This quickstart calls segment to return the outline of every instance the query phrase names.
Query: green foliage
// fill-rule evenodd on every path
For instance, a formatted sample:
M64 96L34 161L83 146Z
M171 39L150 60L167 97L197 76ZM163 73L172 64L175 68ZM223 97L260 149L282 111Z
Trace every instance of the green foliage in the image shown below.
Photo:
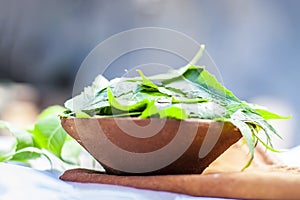
M254 156L254 149L258 141L261 142L267 149L276 151L272 145L272 136L279 136L276 130L266 121L270 119L286 119L290 117L284 117L253 105L239 99L229 90L223 86L219 81L202 66L193 65L201 55L204 47L203 45L196 57L191 64L183 67L177 70L170 70L168 73L147 77L139 70L140 77L131 78L115 79L106 84L101 86L94 84L91 85L94 96L90 95L90 102L94 102L92 109L86 109L92 105L79 101L79 107L86 107L81 110L92 115L90 117L117 117L134 116L142 118L154 117L161 118L172 118L180 120L191 118L207 119L231 122L240 130L250 150L252 157ZM69 101L75 102L75 99L85 99L85 91L82 94L67 102L66 106L71 114L67 115L70 118L75 111L68 106ZM263 141L259 135L263 132L268 140Z
M190 118L207 119L230 122L238 128L243 136L249 148L251 154L251 158L245 167L250 164L254 156L254 149L258 142L262 143L266 148L272 151L276 151L272 145L272 136L280 137L276 131L267 121L271 119L287 119L291 117L283 117L279 115L252 104L240 100L229 90L223 86L220 82L203 67L194 65L201 56L205 46L201 46L200 50L190 64L177 70L170 70L168 73L147 77L139 70L140 77L130 78L119 78L109 81L100 74L95 80L92 85L88 87L79 95L65 102L66 109L60 106L52 106L42 112L32 130L22 130L17 128L6 122L0 121L0 129L6 129L11 132L15 139L15 143L10 149L5 152L0 152L0 161L16 161L27 162L43 155L49 158L45 152L49 152L58 158L64 163L75 164L79 163L78 157L82 149L65 131L61 126L59 116L68 117L88 118L93 117L126 117L131 116L143 118L155 117L158 118L171 118L179 120L183 120ZM260 135L261 133L265 135L267 139L263 141Z
M82 149L79 144L68 135L62 127L60 121L59 114L63 113L66 109L61 106L51 106L43 111L38 117L38 119L34 126L33 130L25 130L17 128L8 122L0 121L0 129L7 129L12 135L15 139L15 143L5 152L0 152L0 161L15 161L20 162L27 163L31 160L35 159L44 155L51 163L52 159L48 156L49 153L55 157L62 161L62 166L64 162L65 163L74 165L79 163L78 157Z

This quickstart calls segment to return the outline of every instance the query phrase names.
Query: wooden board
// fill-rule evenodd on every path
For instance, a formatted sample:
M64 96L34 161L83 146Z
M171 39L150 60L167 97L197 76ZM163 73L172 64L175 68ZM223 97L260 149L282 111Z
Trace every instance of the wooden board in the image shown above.
M240 143L236 143L206 169L202 174L178 175L141 176L117 176L104 174L96 171L84 169L74 169L66 171L60 178L65 181L69 181L89 183L99 183L119 185L145 189L165 191L197 196L221 197L251 199L300 199L300 170L297 168L281 166L279 161L275 158L267 154L260 148L256 148L256 156L251 166L244 171L241 171L242 167L247 163L248 157L247 149Z

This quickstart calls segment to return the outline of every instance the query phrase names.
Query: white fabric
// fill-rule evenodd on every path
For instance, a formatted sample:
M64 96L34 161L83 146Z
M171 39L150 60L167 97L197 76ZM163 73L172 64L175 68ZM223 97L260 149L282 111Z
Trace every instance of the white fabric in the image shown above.
M191 200L215 199L216 198L194 197L185 195L165 192L138 189L127 187L101 184L71 183L62 181L58 179L60 173L53 171L39 171L31 168L10 164L0 163L0 199L3 200L45 200L90 200L94 199L113 200Z
M107 200L186 200L194 200L215 199L217 198L195 197L184 195L166 192L146 190L132 188L112 185L98 184L87 184L66 182L62 181L58 178L61 173L56 171L41 171L34 169L17 165L4 163L0 163L0 200L33 200L37 199L50 200L82 200L102 199ZM300 150L300 146L281 153L276 154L286 165L300 167L300 160L299 156Z

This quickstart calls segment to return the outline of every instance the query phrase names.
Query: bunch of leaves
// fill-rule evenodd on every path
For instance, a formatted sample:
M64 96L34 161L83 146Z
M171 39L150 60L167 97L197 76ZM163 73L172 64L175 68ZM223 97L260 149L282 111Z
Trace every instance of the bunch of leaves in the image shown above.
M206 70L204 66L196 66L195 64L202 54L204 47L202 47L195 57L188 65L176 70L172 70L167 73L146 77L141 70L138 70L140 76L131 78L117 78L109 81L100 75L96 78L92 85L88 87L79 95L65 102L66 109L60 106L52 106L42 112L33 128L29 130L19 129L4 121L0 121L0 129L6 129L11 132L15 139L13 146L5 152L0 152L0 161L14 161L27 163L31 160L43 156L47 158L51 163L53 156L64 164L79 165L79 155L82 151L82 147L65 132L61 125L59 116L63 113L62 117L75 117L79 118L102 117L133 117L148 118L152 117L161 118L171 118L179 120L185 120L190 118L203 119L209 119L218 121L229 122L236 126L240 131L244 138L250 150L251 158L245 168L250 164L254 156L254 149L258 142L262 143L266 148L272 151L277 151L273 148L272 141L272 136L280 137L276 131L267 121L271 119L286 119L290 117L283 117L256 105L250 104L237 98L231 91L226 88L211 74ZM262 136L266 136L264 141Z
M71 165L79 165L79 155L82 151L82 147L65 132L61 125L60 119L58 115L62 113L67 109L61 106L51 106L43 111L38 117L38 119L32 129L28 130L20 129L9 123L4 121L0 121L0 129L7 129L11 133L15 140L12 146L4 152L0 152L0 162L9 161L20 162L30 164L30 161L36 159L40 157L44 157L48 159L51 165L55 162L59 161L58 165L55 169L62 169L66 166Z
M153 76L147 77L139 70L140 77L128 78L119 78L108 81L101 75L98 76L93 84L85 89L81 94L65 102L65 107L69 110L65 113L65 117L124 117L128 116L133 117L147 118L151 117L164 118L172 118L180 120L184 120L189 118L208 119L226 122L230 122L238 128L243 136L250 150L251 158L246 167L250 164L254 156L254 149L258 142L262 143L266 148L272 151L278 151L273 148L272 141L273 136L280 137L276 131L267 121L271 119L286 119L290 117L283 117L256 105L253 105L239 99L229 90L223 86L219 81L202 66L193 65L201 55L204 49L202 48L190 64L177 70L172 70L167 73ZM263 134L266 140L261 139Z

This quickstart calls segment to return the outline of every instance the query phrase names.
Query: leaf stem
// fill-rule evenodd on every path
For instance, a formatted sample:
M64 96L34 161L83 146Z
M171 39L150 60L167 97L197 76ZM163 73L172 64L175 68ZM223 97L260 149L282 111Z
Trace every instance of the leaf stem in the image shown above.
M187 66L192 66L196 64L202 56L205 49L205 45L203 44L201 44L200 47L199 51L198 51L191 61L189 62Z

